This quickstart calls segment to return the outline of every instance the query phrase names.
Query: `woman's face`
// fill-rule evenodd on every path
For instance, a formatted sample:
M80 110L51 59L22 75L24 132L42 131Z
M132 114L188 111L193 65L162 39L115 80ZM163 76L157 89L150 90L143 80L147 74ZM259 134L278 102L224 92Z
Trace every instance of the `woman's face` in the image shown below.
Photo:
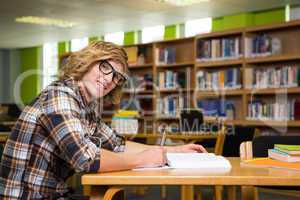
M80 82L80 86L81 86L84 92L88 102L90 102L94 99L100 98L105 96L106 95L115 88L117 84L115 80L113 82L113 73L105 74L99 69L104 66L100 65L99 67L100 62L98 62L93 65L89 71L85 74ZM118 63L111 61L105 61L107 62L111 65L116 72L115 73L117 73L124 74L122 65Z

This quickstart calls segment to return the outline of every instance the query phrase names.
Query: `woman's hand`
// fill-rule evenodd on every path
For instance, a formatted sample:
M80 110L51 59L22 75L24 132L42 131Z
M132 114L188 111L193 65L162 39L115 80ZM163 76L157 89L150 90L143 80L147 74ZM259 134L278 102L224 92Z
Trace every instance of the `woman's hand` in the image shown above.
M187 145L183 145L171 147L166 147L166 151L168 152L185 153L207 153L206 149L201 145L195 144L185 144Z
M143 151L136 154L139 161L139 163L138 167L157 167L166 165L167 161L166 156L166 150L162 147L154 147Z

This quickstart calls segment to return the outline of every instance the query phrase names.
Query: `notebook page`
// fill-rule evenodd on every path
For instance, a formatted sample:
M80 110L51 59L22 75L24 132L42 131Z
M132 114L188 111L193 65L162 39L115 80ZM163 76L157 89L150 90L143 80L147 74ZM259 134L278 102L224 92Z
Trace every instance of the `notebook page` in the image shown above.
M211 153L167 153L167 155L168 165L172 168L190 168L205 169L224 168L228 169L232 168L230 163L227 159L222 156L216 156L215 154Z

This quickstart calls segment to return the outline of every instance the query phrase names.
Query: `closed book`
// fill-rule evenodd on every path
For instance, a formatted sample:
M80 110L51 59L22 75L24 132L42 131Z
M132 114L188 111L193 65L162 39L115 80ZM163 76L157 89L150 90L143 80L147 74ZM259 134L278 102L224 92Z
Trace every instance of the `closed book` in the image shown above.
M289 154L289 155L300 156L300 150L298 151L291 151L283 149L281 149L277 147L274 148L274 149L281 152Z
M273 159L285 162L300 162L300 156L294 156L290 155L287 153L282 152L275 149L269 149L268 152L268 157Z
M127 47L125 48L124 48L127 54L128 59L128 63L129 65L133 65L137 64L138 52L138 48L136 47Z
M280 149L280 150L283 149L281 150L296 151L300 151L300 145L293 145L279 144L275 144L274 147Z

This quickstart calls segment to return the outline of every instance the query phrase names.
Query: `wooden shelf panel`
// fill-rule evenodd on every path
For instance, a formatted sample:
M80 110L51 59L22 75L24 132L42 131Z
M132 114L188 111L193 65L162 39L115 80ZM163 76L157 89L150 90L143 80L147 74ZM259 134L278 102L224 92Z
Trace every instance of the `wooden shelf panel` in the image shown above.
M150 68L154 65L151 63L147 64L141 64L129 65L128 68L131 69L135 69L146 68Z
M248 64L262 63L269 62L282 62L287 61L300 60L300 54L298 55L280 55L274 56L276 55L270 56L261 57L245 58L245 62Z
M297 87L293 88L276 88L260 89L245 89L245 93L248 94L286 94L284 93L289 94L295 94L300 93L300 87Z
M231 65L241 65L243 64L243 60L242 58L240 59L232 59L228 60L212 61L205 61L201 62L197 61L196 63L196 67L200 68L201 67L218 67L222 66L220 67Z
M235 29L233 30L229 30L217 32L208 33L204 34L197 35L196 38L197 39L208 39L220 37L225 37L235 35L242 35L242 34L244 30L245 29Z
M171 39L160 41L154 42L154 44L159 45L159 44L172 43L180 43L185 42L192 41L196 38L192 37L186 37L182 38Z
M170 89L158 89L157 92L164 93L172 93L187 92L191 92L195 89L189 88L191 89L174 88Z
M133 90L124 90L121 92L128 94L133 94L131 93L140 94L153 94L153 90L135 90L137 91Z
M224 119L213 117L204 117L204 122L207 123L215 123L227 125L242 125L244 121L245 120L230 120Z
M242 89L231 89L233 90L213 91L204 91L196 90L198 98L200 96L227 96L231 95L234 96L238 95L242 95L244 94L244 90Z
M180 118L176 116L155 116L155 119L158 120L179 120Z
M190 61L191 62L185 62L170 64L159 64L155 67L160 68L167 68L178 67L189 66L194 65L194 62Z
M286 127L284 126L291 127L300 127L300 120L296 121L278 121L264 120L266 121L258 120L244 120L243 123L243 125L248 126L271 126Z
M246 28L245 31L247 33L253 33L263 31L269 31L273 30L282 29L290 28L300 26L300 20L293 20L289 22L288 22L273 24L267 25L263 25L254 27Z

